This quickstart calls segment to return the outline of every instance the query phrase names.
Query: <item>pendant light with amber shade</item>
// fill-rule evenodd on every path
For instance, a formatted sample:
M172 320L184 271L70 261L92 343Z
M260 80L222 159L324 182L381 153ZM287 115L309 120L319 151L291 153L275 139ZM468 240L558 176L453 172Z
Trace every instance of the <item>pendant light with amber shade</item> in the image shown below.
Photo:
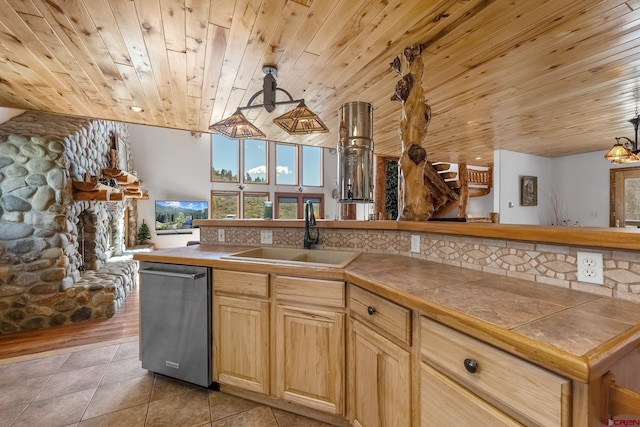
M275 79L277 68L271 65L266 65L262 67L265 74L263 80L263 89L252 95L246 107L238 107L235 113L229 117L211 125L208 130L231 139L265 139L266 135L245 117L241 110L264 107L270 113L279 105L298 104L294 109L274 119L274 123L291 135L301 135L330 132L322 120L306 106L304 99L294 100L290 93L283 89L278 87ZM289 99L284 101L276 101L276 91L284 93ZM263 103L254 105L251 104L259 95L263 95Z
M604 158L611 161L612 163L617 164L636 162L640 161L640 157L637 155L640 151L638 148L638 130L640 122L640 115L636 112L636 117L628 121L634 126L635 134L635 140L633 141L626 137L615 137L616 142L613 146L604 156ZM624 143L620 142L622 140L627 140Z

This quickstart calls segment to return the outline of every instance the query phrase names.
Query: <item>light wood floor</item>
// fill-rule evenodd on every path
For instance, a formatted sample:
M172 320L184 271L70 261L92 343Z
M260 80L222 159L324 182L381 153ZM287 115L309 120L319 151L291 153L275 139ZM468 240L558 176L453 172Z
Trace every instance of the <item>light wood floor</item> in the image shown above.
M55 327L34 331L23 332L0 336L0 359L4 359L47 351L97 343L121 338L137 336L139 332L139 307L138 288L136 287L126 299L123 305L112 318L85 322L77 324Z

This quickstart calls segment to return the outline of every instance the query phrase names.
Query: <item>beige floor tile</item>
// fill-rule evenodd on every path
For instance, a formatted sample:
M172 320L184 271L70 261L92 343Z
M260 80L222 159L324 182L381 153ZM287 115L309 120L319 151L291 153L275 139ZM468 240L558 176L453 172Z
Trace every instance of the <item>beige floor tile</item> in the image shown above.
M63 355L53 356L26 361L4 366L4 372L0 376L0 385L9 383L17 380L22 381L27 378L32 378L46 376L56 373L69 356L69 354L65 354Z
M136 358L130 358L111 362L100 384L102 385L119 381L124 381L147 375L150 373L141 367L141 362Z
M171 396L175 396L193 390L199 389L200 387L196 385L160 375L155 375L155 380L151 397L151 401L161 400Z
M194 426L199 426L211 421L208 396L209 391L205 389L200 389L181 394L177 396L150 402L145 426L152 427L168 427L179 426L183 427Z
M11 426L45 427L49 426L68 427L148 427L177 426L212 427L216 426L269 427L325 427L327 424L267 407L254 402L220 392L214 392L192 384L149 372L141 367L138 357L138 345L136 341L87 350L79 350L73 353L34 359L0 366L0 427Z
M266 406L259 406L254 408L213 422L211 427L278 427L278 425L271 409Z
M109 365L109 363L60 373L52 375L45 385L41 389L34 401L42 400L90 389L96 389Z
M96 389L91 389L31 403L27 407L13 424L12 427L45 427L64 426L78 422L86 408Z
M8 408L13 406L26 404L30 403L39 392L49 379L49 375L44 377L30 378L17 382L0 386L0 409Z
M28 405L19 405L6 408L0 410L0 426L9 426L13 423L26 407Z
M153 382L153 373L148 375L130 380L117 382L99 386L82 419L85 420L106 414L119 411L128 408L148 403L150 398Z
M86 350L77 351L72 353L60 368L58 372L62 372L111 362L119 346L118 344Z
M148 409L148 404L141 405L129 408L119 411L82 421L78 425L78 427L142 427L145 425L145 421Z
M234 396L219 392L210 392L209 397L209 403L211 410L212 420L214 421L258 407L260 404Z
M318 421L291 413L273 408L272 410L277 421L278 427L331 427L331 425L320 421Z
M127 343L120 344L116 353L113 358L114 361L132 358L139 358L139 340L135 340Z

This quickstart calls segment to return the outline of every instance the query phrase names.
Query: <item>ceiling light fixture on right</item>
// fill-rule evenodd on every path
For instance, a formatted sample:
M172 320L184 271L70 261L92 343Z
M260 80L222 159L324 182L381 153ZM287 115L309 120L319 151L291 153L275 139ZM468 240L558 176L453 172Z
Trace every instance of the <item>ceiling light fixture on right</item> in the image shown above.
M300 135L318 133L323 133L327 132L326 126L319 117L308 108L302 100L296 108L274 119L273 122L288 133L292 135Z
M636 117L628 121L634 126L635 134L635 140L633 141L626 137L615 137L616 142L613 146L604 156L604 158L611 161L612 163L617 164L636 162L640 161L640 157L637 155L640 151L638 148L638 130L640 123L640 116L636 111ZM622 139L627 140L624 144L619 141Z

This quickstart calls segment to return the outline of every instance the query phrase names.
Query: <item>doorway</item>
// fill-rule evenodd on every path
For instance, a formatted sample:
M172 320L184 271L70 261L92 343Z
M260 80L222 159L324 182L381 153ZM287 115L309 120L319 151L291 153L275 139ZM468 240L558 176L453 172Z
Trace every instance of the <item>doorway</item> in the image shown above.
M610 169L610 227L631 227L636 228L640 227L640 167L632 167L628 168Z

